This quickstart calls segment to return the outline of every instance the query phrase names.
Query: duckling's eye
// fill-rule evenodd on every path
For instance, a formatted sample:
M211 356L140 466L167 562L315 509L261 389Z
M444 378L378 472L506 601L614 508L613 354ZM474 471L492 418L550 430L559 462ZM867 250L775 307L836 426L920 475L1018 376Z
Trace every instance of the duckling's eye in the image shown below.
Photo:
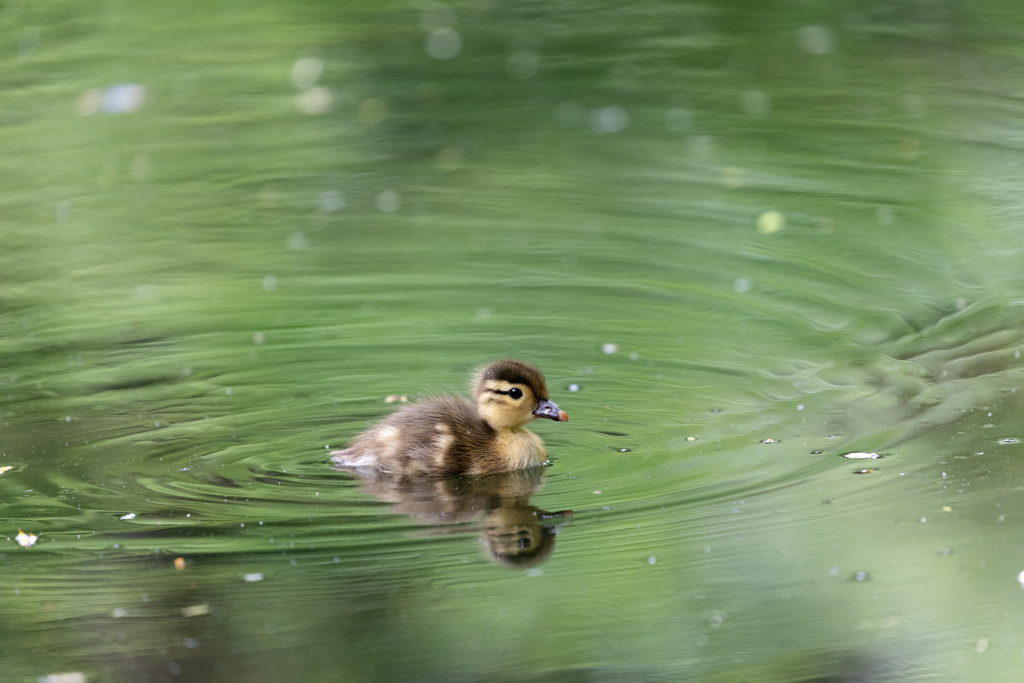
M507 393L510 397L517 400L523 396L523 392L517 388L510 388Z

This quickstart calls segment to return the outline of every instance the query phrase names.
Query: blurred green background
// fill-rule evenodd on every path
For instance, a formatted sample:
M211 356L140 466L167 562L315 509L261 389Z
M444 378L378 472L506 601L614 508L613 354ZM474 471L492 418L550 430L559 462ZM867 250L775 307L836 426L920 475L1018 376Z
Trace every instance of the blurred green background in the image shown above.
M0 459L0 596L3 681L805 681L1016 680L1024 653L1020 571L1024 569L1021 375L1024 220L1024 8L1006 1L606 2L595 0L325 3L8 0L0 9ZM570 423L536 425L553 461L548 470L487 480L396 484L331 469L326 453L393 409L385 397L462 391L473 367L502 355L537 363ZM498 553L501 535L532 510L575 510L544 525L548 552L513 566ZM18 547L19 529L39 537L31 548ZM882 459L844 460L854 451L884 454Z

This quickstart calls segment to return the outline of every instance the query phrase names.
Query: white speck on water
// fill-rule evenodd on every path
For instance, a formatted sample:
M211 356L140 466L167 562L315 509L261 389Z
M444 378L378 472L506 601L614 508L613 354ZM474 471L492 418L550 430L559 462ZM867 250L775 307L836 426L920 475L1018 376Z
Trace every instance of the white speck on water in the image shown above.
M568 390L568 391L573 392L575 392L579 390L579 385L574 383L574 384L569 385Z
M278 282L277 277L271 274L265 275L262 280L262 286L264 290L269 292L273 291L277 288Z
M231 387L227 387L226 390L226 395L230 396L233 395L233 390Z
M753 282L752 278L746 277L734 280L733 285L734 292L738 294L742 294L750 291L753 285Z
M1015 444L1020 442L1019 439L1013 438L1003 438L997 442L1004 445L1011 444Z
M611 106L592 110L590 117L591 125L594 131L601 134L622 132L629 126L630 120L628 112L622 106Z
M878 453L858 452L854 452L843 455L844 458L855 459L876 459L881 457Z
M56 210L56 218L59 223L65 224L70 220L72 212L72 206L70 200L63 200L58 202Z
M607 343L602 346L602 352L606 354L615 354L619 349L619 345L611 343Z
M766 235L773 234L782 230L785 226L785 217L783 213L775 210L769 210L760 214L756 220L755 226L758 232Z
M988 649L989 644L989 640L986 638L982 638L977 641L975 648L976 652L981 653Z
M593 493L596 495L599 495L603 492L601 491L594 491Z
M324 60L316 58L303 58L296 61L293 66L291 72L291 80L294 86L300 90L305 90L316 84L322 74L324 66Z
M798 34L799 42L802 49L806 52L813 55L822 55L832 53L832 38L828 29L822 26L805 26L799 29Z
M858 571L855 575L855 579L858 581L864 581L867 577L867 576L866 572L862 571Z
M386 213L391 213L397 211L400 207L400 197L398 192L392 189L388 189L381 192L376 196L375 203L379 211Z
M243 576L243 580L247 582L255 582L264 580L264 574L257 572L255 573L248 573Z
M136 517L136 513L129 513L125 515L120 517L121 520L130 520L135 518Z
M920 519L920 523L925 523L927 522L927 518L925 517L921 517Z
M657 560L655 556L651 555L653 556L648 557L647 560L648 564L652 564L651 565L655 564Z
M542 575L542 570L538 568L532 568L525 572L526 576L531 577L536 577Z
M805 406L802 404L800 404L796 406L796 409L799 411L805 410L804 409Z
M334 100L333 93L328 88L317 86L303 91L298 94L295 99L295 108L301 113L312 115L317 115L325 113L330 110Z
M106 114L115 114L130 113L139 109L144 102L146 94L146 87L139 84L121 84L109 87L102 91L100 107Z
M430 32L427 37L425 43L425 49L428 55L435 59L442 60L450 59L458 55L461 51L463 44L460 34L451 28L444 27L436 29Z
M66 416L65 420L67 421L65 422L69 422L71 421L71 417L70 416Z
M332 213L337 211L345 206L345 201L344 196L340 191L334 190L330 190L321 193L318 198L317 202L319 210L325 213Z

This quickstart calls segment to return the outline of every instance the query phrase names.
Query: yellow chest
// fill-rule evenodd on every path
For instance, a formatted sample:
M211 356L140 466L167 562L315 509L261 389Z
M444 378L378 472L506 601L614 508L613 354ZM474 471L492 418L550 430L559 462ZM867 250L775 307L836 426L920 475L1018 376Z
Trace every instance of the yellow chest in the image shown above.
M504 462L508 469L520 469L543 464L546 460L546 452L542 441L535 433L525 430L503 430L497 434L494 444L495 451Z

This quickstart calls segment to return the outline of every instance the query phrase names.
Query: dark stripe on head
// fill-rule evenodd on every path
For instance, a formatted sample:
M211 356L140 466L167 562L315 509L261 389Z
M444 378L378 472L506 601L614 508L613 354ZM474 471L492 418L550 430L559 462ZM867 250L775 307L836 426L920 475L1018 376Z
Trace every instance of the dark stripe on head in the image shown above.
M495 380L524 385L530 388L536 398L541 399L548 399L548 394L545 381L541 372L531 365L515 359L506 359L493 362L481 370L477 375L475 388L477 395L484 389L483 383L488 380Z

